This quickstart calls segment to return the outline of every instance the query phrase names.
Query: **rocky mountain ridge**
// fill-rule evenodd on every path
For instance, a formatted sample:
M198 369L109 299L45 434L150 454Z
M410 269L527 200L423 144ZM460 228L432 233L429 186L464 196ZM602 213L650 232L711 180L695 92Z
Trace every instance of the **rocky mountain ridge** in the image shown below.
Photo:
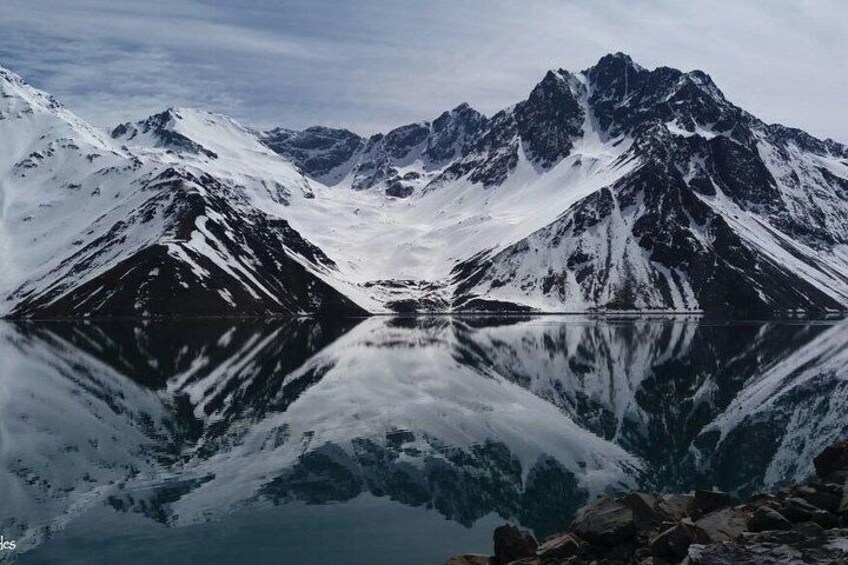
M11 142L0 154L0 197L3 204L0 245L7 267L0 279L4 316L95 316L357 314L391 312L685 312L737 316L844 311L848 297L848 147L831 140L819 140L800 130L765 123L730 102L705 72L666 68L646 69L619 52L580 72L550 70L523 100L487 118L464 103L430 121L411 124L366 139L348 130L326 128L252 130L222 115L175 107L135 123L120 124L107 136L10 72L0 74L0 130Z

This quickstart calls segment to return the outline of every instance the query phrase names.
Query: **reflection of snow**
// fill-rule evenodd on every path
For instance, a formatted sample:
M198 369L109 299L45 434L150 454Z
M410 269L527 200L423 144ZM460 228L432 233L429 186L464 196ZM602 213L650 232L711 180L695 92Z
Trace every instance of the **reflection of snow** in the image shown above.
M456 519L473 520L492 511L506 491L485 484L508 485L513 510L549 461L575 497L636 485L671 459L686 487L695 475L685 473L680 458L696 452L704 474L715 452L732 456L737 440L725 440L755 422L766 422L779 431L760 459L752 460L758 480L767 485L807 471L794 465L848 429L845 367L848 336L843 323L716 325L686 318L619 320L549 317L488 324L472 319L399 320L373 317L346 331L330 329L315 321L212 323L190 331L178 323L99 327L94 324L0 325L0 456L5 497L0 519L11 528L25 547L39 543L47 529L59 530L93 505L109 503L178 526L222 517L234 509L313 496L341 499L372 489L404 501L440 496L439 485L469 490L468 508L441 509ZM705 448L702 440L721 432L719 442ZM722 339L727 331L735 331L736 340ZM132 502L149 497L144 508Z

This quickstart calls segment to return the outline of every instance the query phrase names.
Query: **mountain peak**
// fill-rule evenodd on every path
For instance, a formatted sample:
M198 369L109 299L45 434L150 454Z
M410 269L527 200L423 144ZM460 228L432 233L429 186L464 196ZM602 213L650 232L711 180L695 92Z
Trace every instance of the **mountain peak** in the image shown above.
M0 64L0 80L7 82L18 84L23 84L26 82L20 76L5 67Z
M592 71L594 69L613 69L621 71L626 68L638 70L643 70L645 69L633 61L631 56L622 52L616 52L602 56L594 66L584 71L584 73Z
M439 129L440 125L448 121L455 119L479 119L485 117L467 102L463 102L452 109L445 111L432 121L432 125L435 129Z
M0 66L0 98L16 101L15 106L23 104L27 107L34 108L39 108L49 111L55 111L63 107L53 96L34 87L28 83L20 76L4 67Z

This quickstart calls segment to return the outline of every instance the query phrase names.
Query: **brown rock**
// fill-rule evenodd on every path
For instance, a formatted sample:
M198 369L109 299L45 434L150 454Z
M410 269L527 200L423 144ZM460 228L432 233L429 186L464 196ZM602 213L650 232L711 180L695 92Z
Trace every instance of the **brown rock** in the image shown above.
M695 522L695 526L701 529L708 537L712 542L720 542L734 540L747 530L747 523L746 514L740 509L731 507L713 512Z
M792 523L776 510L763 506L755 510L748 522L748 529L752 532L759 532L775 530L792 530Z
M825 480L837 474L848 473L848 440L843 440L824 449L822 453L815 457L814 462L816 473L821 479Z
M496 529L493 536L494 546L494 556L492 560L493 565L504 565L523 558L530 557L534 557L538 545L534 537L528 532L510 524L504 524Z
M735 499L727 493L719 491L714 491L698 490L694 496L694 503L695 511L699 516L703 516L717 510L732 506L736 503Z
M694 497L690 495L678 494L665 494L660 497L658 505L658 510L670 516L676 520L680 520L686 517L690 517L694 511Z
M445 565L490 565L490 557L485 555L475 554L466 554L464 555L459 555L451 557L446 561Z
M663 524L675 520L672 516L660 509L660 500L659 496L642 493L632 493L619 500L621 504L628 508L632 511L637 533L654 532L661 528Z
M694 543L708 543L710 540L705 532L693 524L688 519L679 524L667 529L658 535L651 541L650 548L653 555L657 557L671 560L675 562L682 560L687 555L689 546Z
M571 557L580 554L581 550L586 546L586 542L574 533L566 533L564 534L558 534L548 539L539 546L536 553L541 559L558 559Z
M637 528L632 510L620 502L604 496L578 510L572 524L572 529L589 542L595 544L611 546L616 546L632 540L637 532Z
M817 507L830 512L838 512L841 500L841 491L832 488L833 485L822 485L812 486L803 486L796 488L794 495L805 500L811 504Z

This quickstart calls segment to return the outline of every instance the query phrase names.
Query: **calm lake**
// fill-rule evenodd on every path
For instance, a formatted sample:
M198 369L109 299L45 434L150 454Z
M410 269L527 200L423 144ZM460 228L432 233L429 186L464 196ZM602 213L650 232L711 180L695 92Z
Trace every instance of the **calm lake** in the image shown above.
M688 491L711 487L743 494L807 477L812 459L824 446L848 434L848 323L842 321L716 322L684 317L593 318L548 316L521 318L377 318L330 323L313 320L202 320L163 322L0 323L0 533L18 547L0 557L20 563L143 563L440 564L453 553L491 551L491 530L507 519L544 536L567 525L575 509L597 494L630 490Z

